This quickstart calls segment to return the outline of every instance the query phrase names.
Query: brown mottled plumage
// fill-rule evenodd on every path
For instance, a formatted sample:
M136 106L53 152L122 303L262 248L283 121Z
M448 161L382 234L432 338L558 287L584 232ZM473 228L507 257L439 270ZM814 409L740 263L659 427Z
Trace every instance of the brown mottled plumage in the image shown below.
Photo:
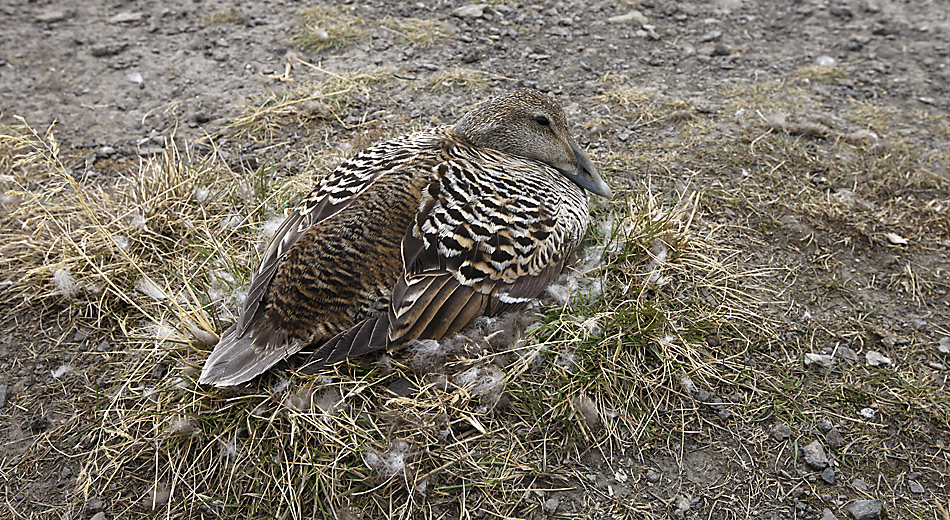
M310 372L344 359L385 348L397 348L415 339L437 339L456 333L482 315L494 315L523 305L538 295L562 270L565 260L581 242L589 221L587 197L581 188L609 197L611 192L569 133L563 110L547 96L534 90L520 89L487 101L464 116L456 125L419 132L370 147L331 172L281 225L254 273L239 321L225 333L205 364L199 382L223 386L242 384L305 347L316 348L302 370Z

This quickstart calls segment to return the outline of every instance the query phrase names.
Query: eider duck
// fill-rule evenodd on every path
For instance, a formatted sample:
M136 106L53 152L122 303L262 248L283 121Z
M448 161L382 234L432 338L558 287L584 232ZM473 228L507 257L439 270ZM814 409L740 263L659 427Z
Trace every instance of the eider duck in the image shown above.
M254 274L238 321L226 331L204 365L199 383L225 387L244 383L305 348L314 348L302 371L310 373L345 359L384 349L396 349L418 339L439 339L455 334L481 316L494 316L526 305L560 274L566 261L582 241L589 222L589 202L584 190L609 198L612 193L582 149L571 136L563 110L551 97L532 89L516 89L477 106L454 125L425 130L371 146L329 173L284 221L269 244Z

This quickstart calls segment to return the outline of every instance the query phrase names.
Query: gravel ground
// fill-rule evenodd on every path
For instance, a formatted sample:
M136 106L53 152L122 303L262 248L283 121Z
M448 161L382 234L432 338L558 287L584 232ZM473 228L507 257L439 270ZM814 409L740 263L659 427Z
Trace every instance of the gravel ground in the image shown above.
M614 173L610 182L622 189L649 175L662 190L688 178L714 202L703 218L747 231L746 264L784 268L762 281L767 316L785 327L760 364L781 360L804 370L786 388L826 384L836 366L869 366L885 375L924 370L943 394L914 400L924 410L929 399L946 399L950 336L950 186L946 163L950 140L950 7L943 1L838 0L677 2L657 0L588 2L572 0L465 5L449 1L403 3L378 1L340 4L338 9L367 30L363 38L320 50L300 39L303 4L286 1L57 2L10 0L0 5L0 123L10 126L17 115L39 130L56 121L56 135L79 169L107 177L161 151L172 140L202 151L201 137L216 135L248 105L331 74L358 71L389 74L324 132L328 142L369 120L402 128L449 122L464 108L493 92L520 85L549 90L563 102L592 158L628 156L626 176ZM698 418L672 438L643 449L592 450L578 457L572 473L586 490L547 495L535 516L594 517L618 501L651 505L648 510L679 518L875 518L883 508L886 518L946 518L950 490L947 424L917 418L915 406L861 396L853 413L822 403L801 402L802 410L747 424L732 421L726 397L698 390ZM109 351L108 339L84 333L61 307L24 312L20 301L5 301L0 340L0 473L3 477L1 518L57 518L71 510L91 517L108 505L76 501L77 464L67 453L41 466L41 474L24 474L17 469L78 399L59 382L96 361L63 362L63 350ZM807 156L837 162L832 145L839 140L861 142L884 159L908 149L916 156L934 156L927 164L928 183L882 182L888 209L908 207L875 220L860 208L861 175L836 177L819 168L777 183L773 199L791 198L798 185L816 186L832 201L853 204L855 215L789 211L764 217L748 217L770 204L736 198L732 191L747 175L717 151L717 144L745 132L789 135ZM683 106L656 119L620 111L609 96L620 87L642 96L642 105ZM412 39L411 29L385 20L423 19L438 23L432 42ZM243 160L264 159L260 144L239 136L230 138L229 149ZM789 98L768 113L755 109L755 96L781 96L785 87ZM692 139L685 158L663 155L661 146ZM701 122L690 136L680 134L679 117ZM774 151L762 150L763 159L779 164ZM906 217L927 213L926 226Z

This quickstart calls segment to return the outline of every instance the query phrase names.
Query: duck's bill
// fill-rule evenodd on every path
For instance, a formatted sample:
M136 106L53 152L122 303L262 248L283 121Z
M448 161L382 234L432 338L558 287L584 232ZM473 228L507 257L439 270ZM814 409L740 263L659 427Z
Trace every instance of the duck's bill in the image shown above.
M586 154L572 139L570 144L577 161L577 170L574 174L564 174L582 188L590 192L604 197L609 199L613 196L612 191L600 176L596 169Z

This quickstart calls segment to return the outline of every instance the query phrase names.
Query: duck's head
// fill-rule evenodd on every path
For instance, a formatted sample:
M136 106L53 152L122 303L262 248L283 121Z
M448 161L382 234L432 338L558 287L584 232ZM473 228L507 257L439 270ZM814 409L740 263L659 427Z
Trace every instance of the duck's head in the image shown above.
M587 156L570 134L563 109L550 97L534 89L517 89L485 102L463 116L454 126L455 133L476 146L485 147L543 162L556 169L579 186L591 192L609 198L613 196L611 191Z

